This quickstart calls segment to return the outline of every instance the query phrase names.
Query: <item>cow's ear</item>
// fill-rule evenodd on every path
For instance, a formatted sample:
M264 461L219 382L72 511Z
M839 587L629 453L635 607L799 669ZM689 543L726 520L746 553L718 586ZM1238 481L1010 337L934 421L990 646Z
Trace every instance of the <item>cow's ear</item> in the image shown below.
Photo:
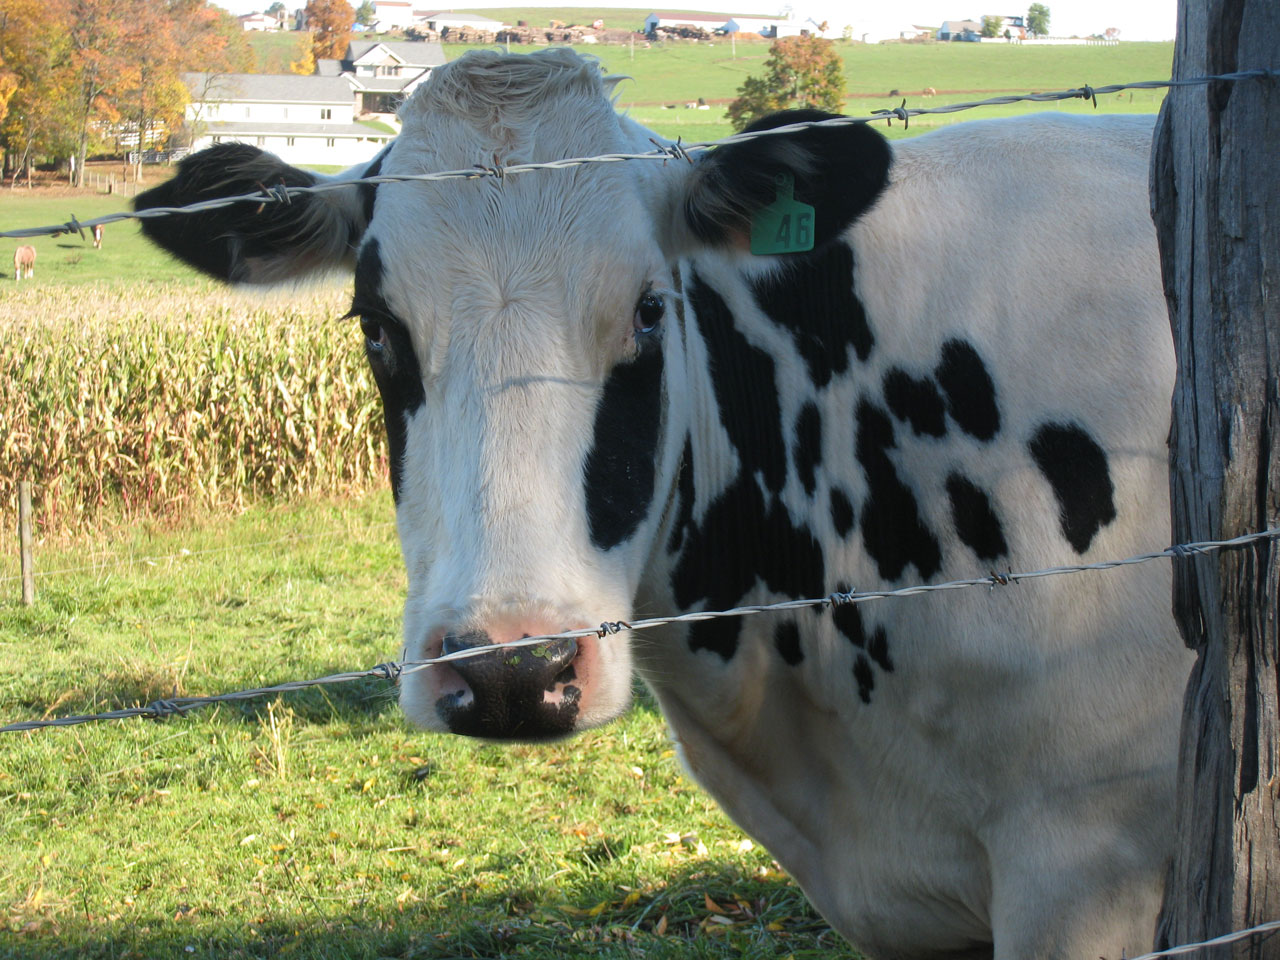
M777 178L789 172L794 182L794 199L815 208L815 242L817 246L836 238L874 203L887 184L892 155L886 140L863 122L808 128L792 134L778 134L716 148L697 162L687 185L683 207L685 225L699 243L746 247L754 215L777 199ZM795 123L833 119L839 115L806 109L779 112L752 123L744 132L770 129Z
M372 211L360 184L290 198L289 202L240 202L205 212L141 219L143 234L188 264L219 279L237 283L275 283L339 268L352 269L356 247ZM181 160L174 178L136 197L135 209L182 206L224 197L257 193L279 186L310 186L325 180L341 181L365 175L381 158L330 178L293 167L273 155L248 145L230 143L213 146Z

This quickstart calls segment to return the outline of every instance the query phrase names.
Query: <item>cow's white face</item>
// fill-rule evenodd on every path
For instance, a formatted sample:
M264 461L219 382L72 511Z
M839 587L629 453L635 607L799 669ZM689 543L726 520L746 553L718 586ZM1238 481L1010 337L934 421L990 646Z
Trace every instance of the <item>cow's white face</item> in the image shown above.
M656 515L654 494L664 406L662 339L674 300L669 269L635 172L596 166L562 174L533 173L497 181L382 185L357 259L354 312L361 316L369 357L383 394L391 444L399 532L408 573L404 650L410 660L628 617ZM475 657L403 675L400 700L409 718L422 726L489 737L534 738L564 734L614 718L630 699L630 658L623 638L591 638ZM389 174L636 149L606 100L571 88L546 105L547 121L506 129L476 120L493 107L474 86L426 91L405 109L406 129L381 166Z
M507 641L627 619L671 493L688 430L676 257L710 247L744 247L753 211L773 200L777 175L792 175L797 198L821 208L816 239L834 238L882 189L889 156L878 135L854 125L721 149L692 166L681 161L598 164L491 179L354 186L259 211L241 206L211 214L145 221L150 236L201 269L236 281L269 282L346 262L355 266L354 304L384 404L399 531L408 575L404 654L415 661L487 644L494 652L404 673L400 699L411 720L425 727L493 738L544 739L605 722L626 708L630 687L630 656L625 635L502 649ZM405 131L383 155L344 176L410 174L650 149L649 132L614 113L598 66L566 50L547 50L522 58L475 52L438 70L402 110ZM140 197L139 206L169 205L253 190L252 184L307 184L319 179L251 148L227 144L186 160L175 180ZM865 142L873 159L866 177L848 176L848 158Z

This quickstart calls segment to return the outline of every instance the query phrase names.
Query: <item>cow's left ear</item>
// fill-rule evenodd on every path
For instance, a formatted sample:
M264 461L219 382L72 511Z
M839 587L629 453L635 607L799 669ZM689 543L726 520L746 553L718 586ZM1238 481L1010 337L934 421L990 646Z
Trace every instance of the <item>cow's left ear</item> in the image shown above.
M142 231L148 238L195 268L228 282L268 284L299 278L318 272L353 267L355 250L371 215L370 190L362 194L360 185L354 184L318 193L293 196L286 202L240 202L206 212L142 219ZM172 179L136 197L135 209L184 206L202 201L256 193L280 186L311 186L324 180L342 181L375 172L381 157L331 178L293 167L275 156L248 145L228 143L211 147L183 159Z
M837 237L873 204L887 184L892 155L886 140L864 122L807 128L792 134L773 135L717 148L699 160L686 184L682 213L685 226L701 244L747 246L756 213L775 201L779 174L789 173L794 181L794 199L815 208L814 240L817 247ZM834 119L839 115L806 109L778 112L751 124L744 132L770 129L796 123Z

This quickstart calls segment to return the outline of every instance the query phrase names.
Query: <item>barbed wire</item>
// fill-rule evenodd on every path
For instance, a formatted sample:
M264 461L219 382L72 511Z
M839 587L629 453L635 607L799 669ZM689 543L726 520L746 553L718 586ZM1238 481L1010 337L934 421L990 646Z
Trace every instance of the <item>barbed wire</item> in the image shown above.
M715 140L685 144L680 141L664 145L653 139L655 150L639 153L614 153L550 161L488 166L479 165L467 169L418 174L380 174L376 176L325 181L308 186L264 186L256 192L207 200L176 207L157 207L133 211L121 211L82 221L74 216L60 224L0 231L0 238L19 239L79 232L95 226L131 219L138 220L206 212L241 203L290 203L294 197L348 188L354 185L498 178L534 171L563 169L598 163L683 160L692 162L692 154L718 147L748 142L765 137L793 134L810 128L831 127L884 120L891 124L896 119L907 125L911 117L935 114L949 114L986 106L1007 105L1022 102L1048 102L1075 99L1090 100L1096 109L1098 96L1130 90L1161 89L1266 78L1280 78L1280 70L1259 69L1176 80L1141 81L1093 86L1087 84L1068 90L1004 96L927 108L907 108L905 98L898 108L873 111L870 115L803 122L753 132L736 134Z
M627 621L604 621L600 626L529 637L500 644L468 648L428 659L389 661L365 670L345 672L308 680L291 681L275 685L201 697L175 697L140 706L99 713L19 722L0 727L0 733L25 731L108 720L142 717L155 719L184 714L215 703L253 699L312 687L371 678L395 681L403 675L440 664L533 646L540 646L592 636L602 639L630 630L643 630L665 625L817 607L828 607L976 587L1007 587L1025 580L1093 571L1102 571L1173 557L1185 558L1263 541L1280 539L1280 526L1226 540L1189 542L1119 560L1051 567L1027 572L992 572L984 576L932 584L917 585L891 590L838 592L822 597L743 606L720 611L698 611L679 615Z
M1131 960L1155 960L1159 958L1183 954L1210 947L1229 944L1253 935L1280 930L1280 921L1269 921L1250 928L1235 931L1209 940L1185 944L1144 954Z
M234 544L194 550L183 549L176 553L135 557L105 557L99 562L73 567L33 571L34 577L43 578L98 571L121 566L145 564L153 565L221 553L235 553L288 543L327 538L351 533L350 528L337 528L316 533L296 534L244 544ZM379 521L365 525L364 529L376 529L395 526L395 521ZM13 582L23 579L21 574L0 576L0 583Z

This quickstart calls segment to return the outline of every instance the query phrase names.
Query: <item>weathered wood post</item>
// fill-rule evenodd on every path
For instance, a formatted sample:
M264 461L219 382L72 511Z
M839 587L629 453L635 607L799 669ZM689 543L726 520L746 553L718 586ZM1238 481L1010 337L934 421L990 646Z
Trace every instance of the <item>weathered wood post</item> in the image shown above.
M30 607L34 602L34 558L32 542L32 511L31 486L29 481L18 481L19 505L19 531L22 603Z
M1227 538L1276 525L1280 514L1280 81L1280 76L1171 89L1161 111L1153 148L1151 194L1178 362L1171 437L1172 538L1175 542ZM1177 811L1178 846L1157 931L1157 948L1198 941L1280 917L1280 542L1261 542L1247 548L1174 561L1174 610L1185 642L1199 653L1184 703ZM1174 79L1280 67L1280 4L1273 0L1179 0ZM1280 957L1280 938L1272 935L1198 953L1197 957Z

